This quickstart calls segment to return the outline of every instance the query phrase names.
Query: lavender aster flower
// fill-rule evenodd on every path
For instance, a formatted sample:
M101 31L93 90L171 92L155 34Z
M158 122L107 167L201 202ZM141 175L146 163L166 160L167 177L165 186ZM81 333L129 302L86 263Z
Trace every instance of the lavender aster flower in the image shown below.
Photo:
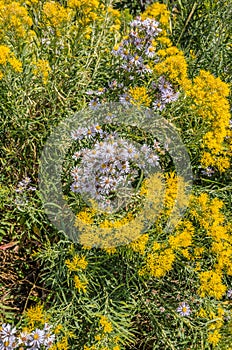
M95 98L88 103L90 104L88 104L90 108L94 110L98 108L100 105L99 99L97 98Z

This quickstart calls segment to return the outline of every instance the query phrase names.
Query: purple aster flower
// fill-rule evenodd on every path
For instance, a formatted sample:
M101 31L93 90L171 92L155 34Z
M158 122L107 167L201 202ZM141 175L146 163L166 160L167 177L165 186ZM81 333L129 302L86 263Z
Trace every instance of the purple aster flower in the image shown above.
M119 102L125 105L131 104L130 103L131 98L130 98L129 94L126 93L122 94L119 98Z
M181 316L189 316L191 314L191 310L189 305L185 302L182 302L176 310Z
M174 91L170 89L165 89L167 90L163 90L161 94L161 98L164 103L168 103L173 102L177 100L179 96L179 92L174 93Z

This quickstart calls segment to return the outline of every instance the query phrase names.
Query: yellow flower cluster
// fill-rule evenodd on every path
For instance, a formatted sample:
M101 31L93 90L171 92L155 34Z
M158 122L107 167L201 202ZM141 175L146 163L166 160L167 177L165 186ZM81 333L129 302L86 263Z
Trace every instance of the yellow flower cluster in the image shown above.
M39 0L27 0L25 1L26 5L31 6L35 5L39 3Z
M145 249L149 239L149 234L142 234L141 237L140 237L129 245L132 250L141 254L142 255L146 254L145 253Z
M86 290L88 283L88 282L85 277L85 279L82 278L81 280L79 276L75 275L74 278L74 284L76 289L77 289L79 293L81 292L86 293L87 290Z
M86 260L85 256L77 254L74 254L73 259L71 260L69 259L65 260L65 263L70 273L71 272L79 272L79 275L75 274L73 279L75 287L78 291L79 293L81 292L86 293L87 289L88 282L85 276L83 276L80 272L86 269L88 265L88 263ZM73 247L71 247L70 251L72 254L73 250Z
M97 19L98 16L96 12L99 6L99 1L97 0L68 0L67 5L69 7L76 10L81 18L80 19L80 25L85 26L89 24L93 21Z
M21 62L17 59L16 58L13 52L12 53L9 47L4 45L0 45L0 65L5 69L8 63L12 67L14 71L19 72L23 71L22 70L22 66ZM2 73L4 72L0 71L0 79L2 79L4 74Z
M200 282L201 284L198 291L201 297L210 296L211 296L217 299L221 299L225 293L227 289L227 288L222 282L222 277L217 273L211 270L209 271L200 272L199 275Z
M183 220L178 226L176 230L177 233L174 235L170 235L169 238L169 243L170 247L174 250L183 249L181 248L186 248L190 247L192 243L192 239L194 232L194 228L193 224L189 221L187 220Z
M189 80L187 71L188 67L183 52L176 47L172 45L165 29L168 25L170 14L164 4L155 3L149 6L142 16L143 19L150 17L154 18L161 22L164 26L161 35L156 38L156 42L160 44L162 48L157 51L159 58L159 62L152 67L154 72L158 76L164 75L175 85L182 88L188 97L189 95L193 100L191 107L192 111L201 117L208 129L202 141L201 164L205 167L213 166L217 168L221 173L230 167L230 157L232 153L232 144L225 144L225 138L231 137L232 132L229 131L230 110L227 98L229 94L229 87L227 83L222 82L220 78L216 78L208 72L201 70L198 76L194 79L193 83Z
M100 324L103 328L103 332L106 333L111 333L113 330L112 324L109 320L108 317L104 316L101 316L100 319L99 324L100 322Z
M124 218L113 221L105 219L102 223L100 223L99 227L104 228L119 228L125 225L133 219L133 215L130 213L128 213Z
M70 272L75 271L77 271L81 269L83 270L87 268L88 262L87 262L85 257L83 256L75 255L72 261L69 259L66 260L65 263L68 268L68 269Z
M69 348L68 341L68 337L66 336L64 336L60 341L50 347L49 350L68 350Z
M209 295L219 300L225 293L226 287L223 283L223 274L232 275L232 244L231 225L226 224L226 219L221 210L223 207L223 201L217 198L210 199L207 193L202 193L198 196L191 196L190 203L190 220L184 219L178 223L173 234L169 235L166 243L161 244L155 241L153 244L152 251L148 251L146 255L147 243L150 237L146 235L129 245L135 250L144 255L145 266L139 272L140 275L148 274L158 278L162 277L171 269L176 258L175 253L180 253L189 260L193 260L196 264L196 271L199 271L198 275L200 283L199 293L202 297ZM214 260L214 264L211 270L203 271L201 269L202 256L207 249ZM199 242L199 233L204 236L211 237L211 240L207 239L207 246L205 247L192 245L196 238ZM171 192L168 197L170 197L177 191L173 190L176 184L176 178L174 175L169 178L169 185ZM196 219L200 227L195 227ZM174 195L170 204L173 204ZM200 244L203 244L201 239ZM193 218L194 224L192 222Z
M80 243L85 246L90 247L94 245L106 249L110 248L111 252L114 247L118 245L128 244L128 243L140 238L141 231L147 227L147 222L153 223L155 216L159 214L162 203L163 195L164 194L162 179L160 174L155 174L148 179L147 178L146 187L147 192L145 204L139 215L135 217L129 212L124 218L114 221L108 219L93 225L87 223L77 214L75 225L77 226L80 233Z
M47 60L39 59L35 64L36 67L35 68L33 71L34 74L42 77L43 84L45 84L45 86L48 82L49 74L51 72L51 68L48 61Z
M181 176L177 176L174 172L170 172L165 175L166 189L164 199L164 211L166 216L169 217L170 221L173 225L177 224L179 220L179 215L182 209L186 207L188 204L189 200L189 196L187 192L186 191L188 184Z
M214 346L216 346L218 343L221 337L221 335L218 330L216 330L214 331L208 335L208 337L207 341Z
M91 224L94 222L93 218L94 214L93 212L85 210L81 211L77 214L77 223L79 220L85 223L90 225Z
M129 90L129 95L130 95L132 99L131 98L131 103L137 106L141 106L142 105L148 107L150 106L151 102L151 97L148 95L146 87L131 87Z
M192 208L190 212L193 217L199 222L200 226L212 240L211 246L210 248L216 259L214 266L214 270L220 275L224 272L231 276L232 274L232 242L231 225L226 223L226 218L221 210L224 205L223 201L217 198L210 199L209 195L206 193L202 193L198 196L192 196L191 203Z
M0 3L0 38L5 39L5 34L10 35L11 39L15 37L16 38L24 38L28 36L30 27L32 26L32 20L28 13L26 8L20 5L20 3L16 1L12 1L8 2L8 1L1 0Z
M170 42L167 42L168 47L165 49L160 49L157 53L161 60L154 66L154 70L158 76L164 75L175 85L177 85L181 87L185 90L191 86L191 82L188 78L187 69L187 63L183 52L174 46L170 46Z
M203 144L202 146L203 150L201 162L204 167L212 166L216 167L222 172L230 166L229 156L228 152L225 148L224 140L229 135L228 130L230 115L230 110L229 103L227 99L229 95L229 87L227 83L222 82L220 78L216 78L207 71L201 70L198 76L194 80L191 88L186 93L192 98L194 103L191 107L202 119L202 120L207 122L209 126L209 130L205 135L203 139Z
M112 22L112 25L110 27L110 31L114 32L118 32L120 29L121 25L121 21L120 19L121 15L119 11L115 9L113 9L110 5L106 10Z
M153 251L147 254L146 259L146 265L139 271L139 275L143 275L148 274L156 278L160 278L164 276L165 276L166 273L172 269L173 263L175 259L175 255L172 249L168 248L167 248L160 252L157 252L157 249L159 249L159 243L158 246L156 241L153 247Z
M221 338L220 330L222 327L224 323L224 317L223 317L225 313L223 308L219 306L216 311L216 312L211 311L213 310L206 310L202 308L196 313L196 316L202 318L209 320L207 328L208 328L208 337L207 339L208 343L213 345L214 346L218 345L219 342Z
M201 233L202 236L206 235L208 244L206 248L199 247L194 250L197 254L194 258L194 260L200 258L202 253L207 249L212 257L214 257L214 263L211 269L207 271L203 271L199 272L200 287L198 292L203 297L207 295L211 296L217 299L221 299L225 293L227 288L223 283L223 274L232 275L232 243L231 226L226 223L226 219L221 210L223 207L223 201L217 198L210 199L209 195L206 193L202 193L198 196L192 196L190 213L194 219L198 221L200 228L196 231ZM211 240L208 240L210 236Z
M71 20L72 16L72 12L69 8L64 8L62 5L57 2L53 1L49 1L44 3L43 8L43 13L45 21L46 22L55 29L57 29L57 27L61 27L65 24L66 24Z
M120 340L121 340L119 336L115 334L112 324L112 322L110 321L108 316L103 315L99 315L97 316L101 318L98 321L98 325L94 338L96 342L93 344L89 346L88 345L84 345L84 350L98 350L96 349L103 350L120 350L121 348L119 344Z
M38 324L43 325L48 321L48 316L44 310L44 309L43 305L39 304L38 304L33 307L31 307L25 312L25 316L28 323L31 328L33 328L38 325Z

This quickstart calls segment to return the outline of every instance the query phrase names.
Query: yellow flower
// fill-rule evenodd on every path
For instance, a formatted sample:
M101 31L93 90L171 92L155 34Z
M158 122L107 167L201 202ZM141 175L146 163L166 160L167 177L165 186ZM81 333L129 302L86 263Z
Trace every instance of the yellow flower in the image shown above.
M197 317L203 318L207 318L207 313L203 308L199 308L201 309L197 312L197 315L196 313Z
M65 261L66 265L71 272L74 271L78 271L80 269L86 269L88 262L87 262L85 257L83 256L75 255L72 261L71 261L68 259Z
M98 18L98 13L97 15L96 11L99 7L99 1L97 0L68 0L67 5L68 7L78 11L79 18L78 21L81 28L85 27L90 24ZM89 34L90 33L85 34L88 36Z
M101 341L101 335L97 334L99 335L95 335L95 337L94 337L96 341Z
M0 45L0 64L5 65L6 65L7 62L10 56L10 48L6 46L2 45Z
M109 254L113 254L117 252L117 249L114 247L111 247L103 249Z
M87 224L92 224L93 222L93 215L92 213L85 210L80 212L77 215L77 219L78 219L82 221Z
M229 154L229 147L225 148L224 140L228 134L228 128L230 117L230 107L227 98L229 95L229 85L221 81L221 78L216 78L207 71L201 70L198 76L194 80L192 86L186 90L187 95L193 99L193 103L190 108L201 117L202 120L208 128L208 129L203 138L201 162L204 167L216 166L221 173L230 167Z
M16 72L22 72L22 64L19 60L14 57L12 57L8 59L8 61L12 67Z
M79 276L75 275L74 278L74 280L75 288L79 289L78 290L78 292L84 291L82 292L86 293L86 288L88 284L88 282L86 279L83 283L80 279Z
M164 251L160 253L154 252L148 254L145 260L146 262L145 270L139 272L142 274L146 272L152 276L158 278L164 277L166 273L171 270L173 263L175 259L175 254L174 254L172 249L165 249Z
M66 337L64 337L60 340L62 341L57 342L56 345L57 350L67 350L69 349L68 342L68 338Z
M187 63L184 56L184 53L174 46L171 46L166 49L160 50L156 53L160 56L160 62L155 65L154 68L155 72L159 75L163 75L167 76L170 81L175 84L179 85L184 89L185 89L191 85L191 84L188 78L187 69Z
M100 317L100 321L99 321L101 326L103 327L103 332L106 333L111 333L113 329L112 324L108 319L106 316L102 316Z
M190 50L190 55L193 60L196 59L196 56L193 50Z
M172 44L171 40L165 36L159 36L161 37L157 37L157 41L161 44L163 44L165 46L170 47Z
M54 330L53 333L57 335L58 334L59 334L62 329L63 328L61 324L58 324Z

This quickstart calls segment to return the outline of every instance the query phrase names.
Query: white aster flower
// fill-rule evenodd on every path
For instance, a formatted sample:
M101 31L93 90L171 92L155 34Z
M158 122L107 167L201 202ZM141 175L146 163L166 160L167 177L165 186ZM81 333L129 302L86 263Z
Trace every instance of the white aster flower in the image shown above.
M176 311L182 316L189 316L191 314L191 310L189 305L185 302L184 302L180 303L180 304Z
M43 345L45 333L44 330L36 329L35 331L31 332L30 337L28 343L29 346L33 348L37 348L40 349L41 345Z
M2 325L0 329L0 339L3 339L1 340L6 341L10 339L10 337L13 337L16 333L17 332L16 328L11 326L10 324L5 324L6 323L2 324Z

